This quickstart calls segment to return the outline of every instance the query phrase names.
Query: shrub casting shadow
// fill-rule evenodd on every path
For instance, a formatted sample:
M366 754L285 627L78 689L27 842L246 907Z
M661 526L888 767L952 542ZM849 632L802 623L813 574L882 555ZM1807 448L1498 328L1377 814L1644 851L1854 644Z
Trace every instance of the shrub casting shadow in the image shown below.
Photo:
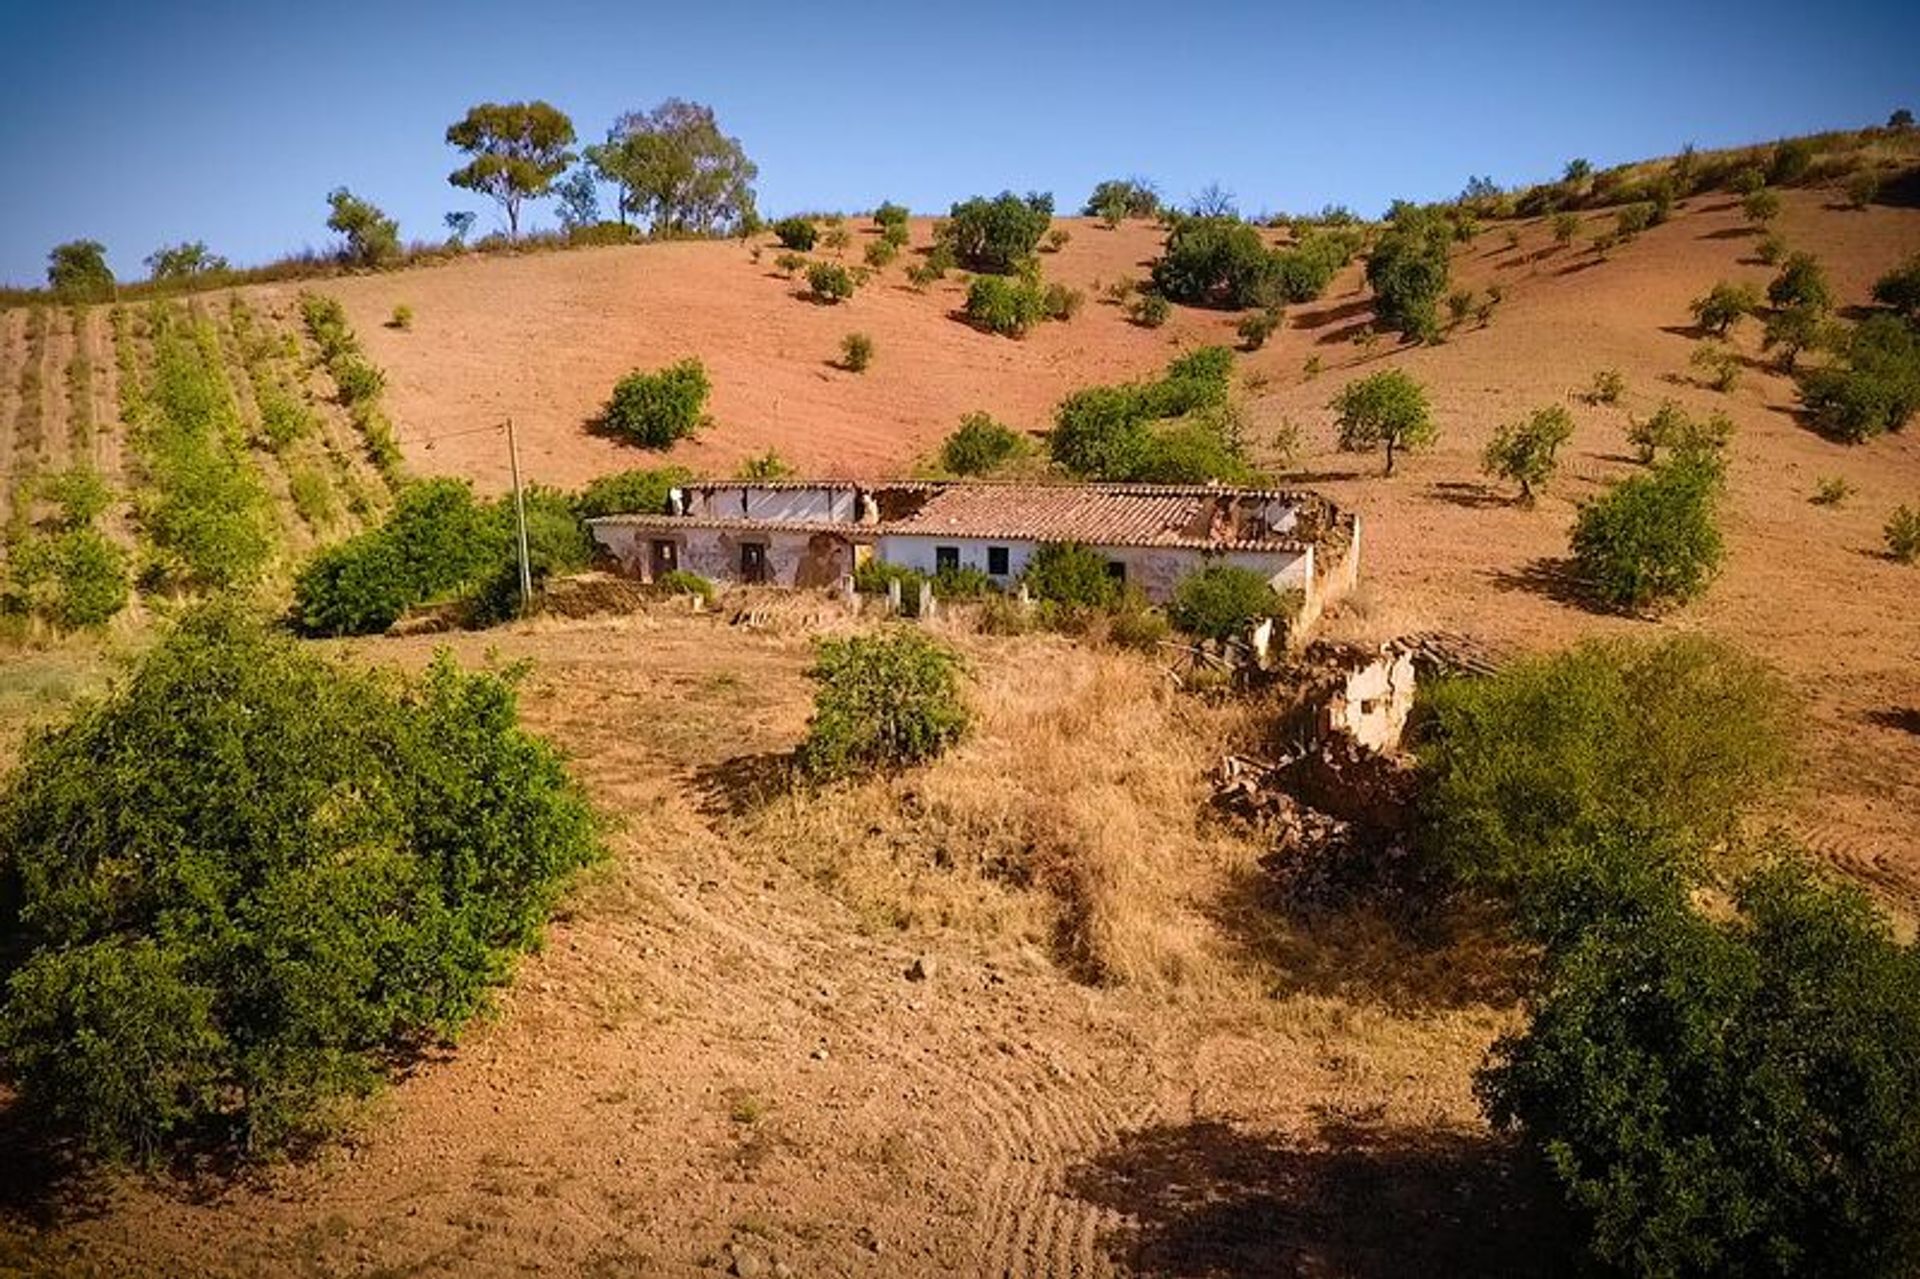
M1878 709L1866 712L1864 718L1869 722L1881 727L1914 735L1920 737L1920 708L1907 707Z
M1511 1144L1488 1134L1442 1129L1380 1129L1342 1125L1323 1127L1316 1142L1297 1144L1240 1132L1218 1120L1140 1129L1069 1172L1066 1186L1075 1197L1126 1216L1127 1225L1104 1233L1100 1242L1114 1262L1132 1274L1160 1279L1245 1279L1283 1275L1338 1275L1369 1279L1462 1275L1564 1275L1582 1268L1567 1242L1576 1236L1543 1173Z

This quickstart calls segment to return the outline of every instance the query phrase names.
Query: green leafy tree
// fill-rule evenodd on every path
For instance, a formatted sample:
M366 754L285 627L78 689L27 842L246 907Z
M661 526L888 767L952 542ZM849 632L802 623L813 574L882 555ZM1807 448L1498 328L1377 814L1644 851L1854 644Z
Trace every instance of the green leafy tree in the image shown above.
M1779 196L1771 189L1763 187L1747 194L1742 200L1742 211L1749 221L1759 225L1769 224L1780 212L1781 204Z
M841 264L830 262L814 262L807 267L807 275L810 295L817 301L831 306L852 297L856 287L854 276Z
M1235 565L1213 564L1180 579L1168 608L1169 619L1176 628L1195 637L1224 641L1244 636L1250 626L1266 618L1291 617L1297 610L1297 599L1289 600L1260 573Z
M115 278L105 259L105 248L98 241L78 240L58 245L50 251L47 275L50 288L64 302L92 302L106 300L114 294Z
M1914 564L1920 557L1920 511L1902 504L1892 513L1884 527L1884 537L1890 555L1897 563Z
M1738 321L1754 313L1760 306L1760 292L1751 284L1720 281L1707 293L1690 304L1691 313L1702 330L1724 337Z
M960 425L942 444L940 462L943 469L957 475L977 475L989 473L1029 452L1031 445L1021 433L995 420L984 412L972 412L962 418Z
M502 205L507 216L510 238L517 238L522 202L544 197L577 156L569 149L576 138L571 118L549 104L539 100L529 102L485 103L471 107L464 118L447 128L446 143L472 156L470 162L448 176L451 184L489 196Z
M1801 252L1789 254L1775 279L1767 286L1767 300L1774 307L1807 307L1819 313L1831 307L1832 294L1823 269L1813 254Z
M1083 215L1102 218L1109 226L1116 226L1126 218L1156 218L1162 210L1161 198L1151 183L1139 178L1105 180L1097 185L1083 206Z
M596 226L601 221L597 184L592 169L587 166L578 166L554 185L552 189L559 202L559 218L563 227L569 231L582 230Z
M972 719L960 686L964 667L959 655L916 628L896 627L877 634L819 641L809 675L818 686L806 736L795 757L801 772L817 781L832 781L872 772L907 768L936 759L964 736Z
M801 252L811 252L818 238L818 229L811 220L799 217L788 217L775 222L772 229L778 241L784 248Z
M467 210L448 211L443 217L443 221L448 229L450 243L457 246L464 245L466 238L470 233L478 216L471 211Z
M1076 542L1045 543L1035 549L1022 574L1022 582L1035 599L1070 610L1098 609L1111 605L1120 596L1120 583L1111 571L1105 557L1092 547Z
M1397 452L1422 448L1431 443L1437 434L1424 389L1408 373L1388 369L1348 383L1328 406L1335 411L1340 449L1361 452L1383 447L1385 454L1384 474L1392 475Z
M1877 314L1856 325L1835 341L1837 359L1828 366L1804 372L1800 380L1801 399L1821 429L1843 440L1858 443L1889 431L1900 431L1920 408L1920 336L1913 327L1892 314Z
M1911 322L1920 325L1920 252L1879 278L1873 286L1872 297L1878 303L1892 309Z
M1599 602L1621 611L1644 612L1662 605L1683 602L1700 594L1716 572L1724 553L1715 510L1723 481L1718 460L1691 453L1657 464L1650 473L1622 480L1601 497L1582 506L1571 537L1576 571Z
M589 519L609 515L630 513L663 514L668 511L670 490L691 483L694 474L683 466L652 469L632 469L595 477L581 492L575 503L579 516Z
M1520 501L1527 506L1533 503L1536 489L1548 481L1557 467L1557 450L1570 439L1574 428L1572 417L1564 407L1555 405L1540 409L1521 421L1501 424L1483 455L1483 472L1516 482L1520 487Z
M587 148L588 160L621 192L618 205L623 222L629 213L644 219L658 236L712 236L757 222L753 184L759 173L737 138L722 133L711 107L671 97L650 111L625 113L616 120L605 143Z
M968 321L983 331L1018 338L1049 317L1047 287L1036 277L1024 276L1008 277L981 274L970 283L964 311Z
M1170 300L1192 305L1238 309L1261 304L1268 299L1277 266L1257 229L1232 217L1182 217L1170 232L1163 253L1152 266L1153 287Z
M377 267L397 256L400 250L397 221L386 216L376 205L355 196L344 187L335 189L327 197L330 210L327 226L343 238L344 244L339 257L347 263L365 267Z
M1051 195L1031 192L1024 198L1006 190L992 199L977 196L952 206L943 234L958 263L973 271L1004 275L1014 272L1021 263L1033 254L1052 221L1053 206Z
M570 873L600 855L595 819L555 751L519 729L511 678L463 674L444 655L418 680L339 665L223 605L188 613L120 686L33 741L0 797L0 845L6 849L4 999L0 1001L0 1069L35 1115L105 1156L154 1157L185 1139L260 1154L315 1131L421 1045L454 1036L539 934Z
M1367 261L1367 280L1374 293L1377 321L1413 340L1429 340L1438 333L1437 304L1448 288L1451 230L1445 219L1432 211L1408 210L1380 237Z
M604 428L645 448L666 449L699 430L707 421L705 405L712 386L701 360L691 357L652 373L635 371L620 379L602 416Z
M158 248L144 260L151 280L158 281L177 281L190 280L226 272L230 266L225 258L211 253L204 242L192 241Z
M1777 351L1781 369L1789 374L1795 371L1801 354L1820 345L1826 336L1828 323L1822 308L1805 304L1793 304L1770 313L1764 322L1763 350Z

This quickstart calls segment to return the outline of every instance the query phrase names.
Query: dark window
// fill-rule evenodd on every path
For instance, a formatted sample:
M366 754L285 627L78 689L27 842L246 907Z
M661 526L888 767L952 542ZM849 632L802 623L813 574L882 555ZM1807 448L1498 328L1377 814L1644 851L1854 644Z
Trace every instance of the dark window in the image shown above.
M1126 579L1126 565L1119 561L1109 561L1106 566L1107 575L1117 581L1124 583Z
M754 543L743 543L740 548L740 566L742 579L750 584L764 582L767 577L767 548L764 544Z
M652 540L650 551L650 571L652 576L657 578L677 570L677 545L674 541L665 539Z
M1002 546L990 546L987 551L987 572L994 576L1003 576L1008 575L1010 568L1009 548Z
M943 546L935 548L935 562L936 572L958 571L960 561L958 547Z

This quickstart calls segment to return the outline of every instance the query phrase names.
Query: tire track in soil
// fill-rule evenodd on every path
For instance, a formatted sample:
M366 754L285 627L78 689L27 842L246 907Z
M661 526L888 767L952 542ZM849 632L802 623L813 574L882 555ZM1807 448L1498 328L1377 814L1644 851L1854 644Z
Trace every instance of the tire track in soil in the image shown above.
M76 344L76 337L71 324L72 310L63 307L50 309L42 362L41 392L43 421L40 470L43 475L53 474L66 468L72 460L71 432L72 417L67 372Z

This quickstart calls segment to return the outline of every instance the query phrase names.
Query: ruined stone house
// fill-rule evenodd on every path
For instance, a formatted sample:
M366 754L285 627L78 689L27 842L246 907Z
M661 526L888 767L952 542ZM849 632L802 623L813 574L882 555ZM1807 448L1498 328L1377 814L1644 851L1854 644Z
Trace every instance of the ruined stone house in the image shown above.
M932 575L943 569L975 568L1003 587L1013 588L1035 550L1046 543L1080 542L1101 552L1115 577L1140 588L1151 601L1166 602L1181 578L1212 563L1227 563L1257 571L1279 589L1301 592L1303 622L1309 622L1358 578L1360 521L1314 493L1287 490L1145 484L782 480L695 483L673 492L668 510L616 515L590 521L594 539L628 572L648 582L679 568L721 581L808 587L835 587L870 556Z

